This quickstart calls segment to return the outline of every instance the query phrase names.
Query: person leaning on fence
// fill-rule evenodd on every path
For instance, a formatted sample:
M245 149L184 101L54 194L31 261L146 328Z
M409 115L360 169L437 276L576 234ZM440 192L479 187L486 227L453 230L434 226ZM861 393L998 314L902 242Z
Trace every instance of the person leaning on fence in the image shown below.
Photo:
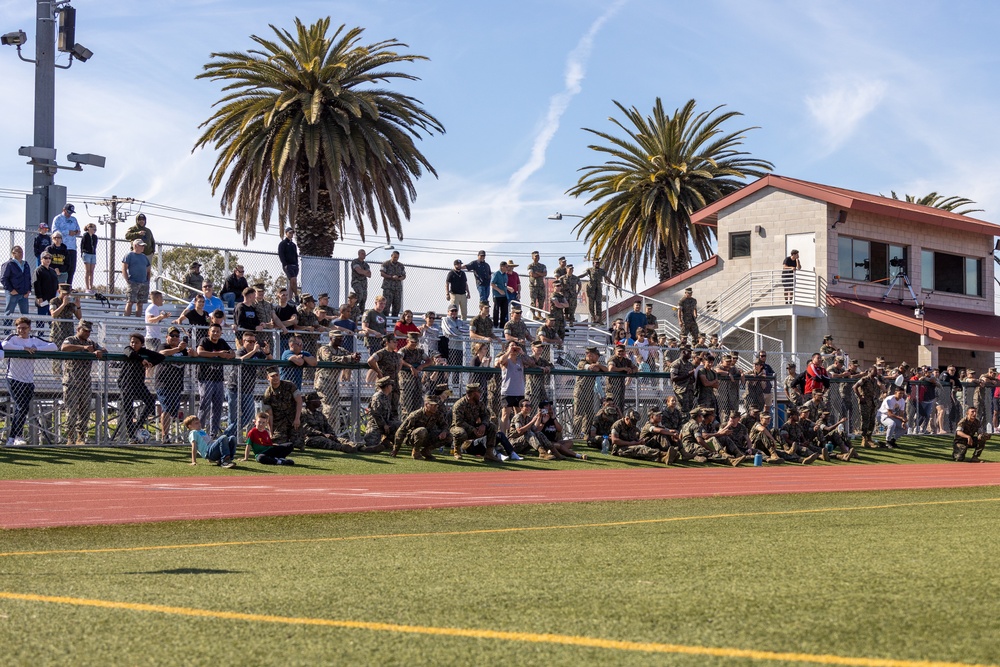
M573 432L576 437L590 438L596 405L595 382L597 377L593 375L579 375L575 377L573 393ZM584 358L578 362L577 369L581 371L607 373L607 367L600 360L600 356L597 346L586 347Z
M541 341L533 341L531 345L531 354L528 359L533 367L542 372L538 373L531 373L526 375L525 396L531 404L534 410L540 403L548 398L547 389L553 366L551 362L544 358L545 346Z
M953 451L952 458L957 462L963 462L969 449L973 449L973 456L968 460L972 463L979 463L987 440L992 436L981 432L981 424L978 418L978 410L974 407L969 407L964 418L958 422L953 443Z
M394 390L394 379L386 376L378 379L375 384L376 389L369 401L368 420L365 436L365 443L369 451L378 452L393 447L396 431L401 423L394 408L392 395Z
M150 259L144 252L145 242L137 237L132 243L132 250L122 260L121 271L128 288L124 313L126 317L131 316L134 306L137 315L141 316L144 311L149 292L149 287L152 269Z
M117 384L120 391L119 402L119 424L124 427L129 444L139 444L138 431L144 428L146 420L155 410L156 398L145 385L146 370L163 362L165 358L162 354L144 347L144 337L142 333L132 333L129 338L129 345L124 351L124 358L118 377ZM140 402L142 405L137 418L135 414L134 402Z
M90 321L82 320L78 324L76 334L67 338L61 345L61 351L77 353L85 357L67 360L63 364L63 406L66 412L66 445L84 445L86 441L92 409L92 398L91 375L93 359L102 360L106 351L102 346L90 339L93 325Z
M422 404L422 394L420 382L420 374L425 368L434 362L419 345L420 339L419 333L411 332L407 334L406 345L397 352L400 359L400 367L398 373L398 378L401 395L400 404L401 416L413 411L419 409Z
M626 376L638 372L638 366L627 356L628 348L622 344L618 344L615 348L614 354L608 362L608 371L613 374L607 378L607 387L608 395L612 396L618 408L623 411L625 410L625 394Z
M315 309L315 313L321 325L328 327L332 321L336 317L338 313L329 303L329 294L324 292L317 295L317 305Z
M545 344L544 355L550 362L552 358L552 349L562 348L563 340L558 333L556 316L551 313L546 316L545 323L537 329L535 336L537 340Z
M187 438L191 445L191 460L190 465L196 465L198 455L215 464L227 469L235 467L234 457L237 443L236 424L232 424L223 435L210 443L208 435L202 428L197 416L191 414L183 422L184 427L187 431Z
M297 246L293 240L294 231L291 227L287 227L284 231L284 238L279 243L277 249L278 258L284 274L287 279L289 288L293 296L298 293L299 257Z
M32 290L32 272L30 266L24 259L24 253L22 247L15 245L11 250L11 259L4 263L2 269L2 285L6 293L5 315L10 315L17 309L23 316L28 313L29 302L28 300ZM8 319L6 326L11 322Z
M226 365L226 393L229 424L239 424L241 429L247 428L253 424L255 412L255 404L254 393L259 373L260 365L242 364ZM259 341L255 331L243 331L236 342L235 359L242 362L247 361L269 359L271 350L267 337L262 337Z
M198 364L197 374L199 393L198 415L202 424L212 437L221 432L222 409L225 396L224 385L224 372L221 364L213 363ZM221 338L222 329L220 324L214 323L209 326L206 337L199 341L194 357L205 358L232 359L236 355L226 341Z
M270 369L268 373L268 384L262 399L262 409L270 414L270 430L275 440L284 443L289 443L293 446L303 449L301 437L301 417L303 405L302 394L293 383L282 380L277 369Z
M495 451L497 435L496 417L491 414L487 405L482 399L482 387L477 383L469 383L466 387L466 395L459 399L453 407L450 433L452 440L451 453L456 460L461 460L463 452L473 453L470 448L476 449L487 461L500 461ZM472 441L484 438L482 446L477 448Z
M289 349L284 351L281 356L281 360L289 362L289 365L283 365L279 373L282 380L293 383L298 390L302 389L304 371L316 367L318 360L315 355L305 349L302 337L294 333L289 340Z
M314 386L321 401L323 413L334 429L341 428L339 410L340 398L340 383L342 375L342 370L338 368L319 367L316 372ZM347 349L344 345L345 337L337 328L330 332L329 344L320 346L317 352L317 358L319 362L338 364L357 364L360 360L360 354Z
M168 329L165 340L157 346L157 351L165 357L164 362L154 368L154 387L161 410L160 415L160 431L161 443L167 444L171 443L170 428L174 419L178 418L184 389L186 365L171 359L189 356L187 337L182 338L180 329L173 326Z
M392 332L384 335L386 346L369 356L367 363L376 379L389 376L393 384L393 402L394 414L399 415L400 391L398 380L399 373L402 363L402 358L391 348Z
M342 442L322 412L322 401L318 393L312 392L305 396L305 409L302 414L302 437L305 446L311 448L337 451L343 453L356 453L359 449L350 443Z
M251 450L257 462L266 465L295 465L295 460L286 457L293 451L293 445L289 443L282 443L276 444L273 440L269 427L270 413L262 410L255 418L255 425L247 434L243 460L248 460Z

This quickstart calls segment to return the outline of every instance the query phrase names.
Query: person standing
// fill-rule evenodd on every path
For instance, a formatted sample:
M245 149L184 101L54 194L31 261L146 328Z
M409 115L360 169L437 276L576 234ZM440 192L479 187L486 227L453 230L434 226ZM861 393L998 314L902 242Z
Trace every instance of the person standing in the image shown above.
M391 317L398 317L402 308L403 281L407 278L404 265L399 262L399 251L393 251L389 260L383 262L380 273L383 279L382 290L389 308L388 312Z
M632 311L627 314L625 321L629 334L629 338L635 339L637 331L641 327L645 327L646 323L645 313L641 312L642 304L638 300L632 303Z
M298 292L299 259L297 245L293 242L294 231L290 226L284 230L284 238L278 243L278 257L287 280L290 293L294 297Z
M34 379L34 361L31 357L8 360L7 379L14 412L10 418L6 446L23 446L27 444L23 436L23 427L27 417L35 390ZM49 352L57 350L59 346L31 335L31 321L23 316L15 319L15 334L3 341L2 348L5 352L13 350L24 351L33 356L37 351Z
M455 306L460 309L463 321L468 318L467 309L468 299L470 295L466 273L461 260L456 258L453 265L454 268L447 274L445 283L446 291L446 298L450 304Z
M801 270L801 264L799 258L799 251L792 249L788 257L782 261L782 282L784 289L785 303L790 304L794 302L795 271Z
M501 261L500 266L498 271L494 273L490 284L493 297L493 314L492 323L494 327L499 328L504 327L509 317L508 314L508 263Z
M876 413L878 408L878 400L882 390L882 385L879 380L877 367L873 366L853 385L853 392L857 398L861 419L860 433L863 447L872 448L877 446L873 437Z
M558 258L558 265L554 272L554 278L562 278L566 276L568 272L567 264L567 260L565 256L563 256Z
M531 252L532 262L526 268L528 274L529 292L532 310L532 317L537 320L540 315L540 310L545 310L546 293L545 278L547 274L547 267L540 262L540 255L538 251Z
M32 290L32 273L28 264L24 259L23 249L19 246L14 246L11 250L11 258L2 266L2 285L6 293L5 315L11 315L16 308L23 315L27 315L29 305L28 298ZM6 326L10 327L10 320L6 320Z
M254 288L248 287L243 291L243 300L235 308L233 314L234 326L237 331L259 331L264 329L265 322L260 318L256 303L257 296L257 292ZM265 324L271 324L270 320Z
M46 316L50 315L50 301L58 295L59 275L51 266L53 256L45 250L40 257L41 265L35 269L33 284L37 314Z
M213 437L221 432L222 409L225 396L223 368L221 364L206 364L197 365L197 374L199 393L198 417L205 429ZM222 330L221 325L214 323L209 326L207 336L200 341L194 356L202 358L212 358L231 359L235 357L235 353L226 341L221 338Z
M291 382L298 390L302 390L303 374L303 368L315 368L318 362L317 358L309 351L304 349L304 342L300 334L296 333L289 338L289 349L284 351L281 356L281 361L287 361L290 365L280 367L279 376L283 381Z
M122 262L122 274L128 286L128 293L124 313L125 317L130 317L134 306L138 317L143 315L148 297L151 274L151 263L148 256L144 254L145 242L137 237L132 243L132 251L126 255Z
M508 288L507 292L508 302L515 301L521 302L521 287L520 276L514 269L519 265L514 262L513 258L507 261L508 269Z
M356 259L352 260L350 265L351 275L350 285L352 290L357 296L357 308L363 312L366 306L369 280L371 276L371 272L370 267L366 260L366 251L360 248Z
M254 423L254 391L258 376L258 366L248 364L228 365L226 387L229 425L239 424L241 432ZM235 358L240 361L261 360L270 358L270 347L265 337L258 341L257 336L253 331L244 330L236 342Z
M120 392L119 409L120 423L125 429L129 444L140 444L137 435L139 430L143 429L146 419L155 411L156 399L145 384L146 370L163 362L165 356L144 346L144 336L140 333L132 333L129 338L129 345L124 352L124 356L117 382ZM134 402L140 402L142 406L137 418L135 417Z
M593 266L583 273L580 277L581 279L588 278L586 289L590 319L591 323L594 324L601 320L601 315L603 311L603 297L604 283L606 279L606 271L602 268L600 259L596 257L593 261Z
M155 252L155 240L152 232L147 226L147 219L144 213L139 213L136 217L135 224L126 231L125 240L131 242L137 240L142 240L144 244L143 248L143 252L147 257L151 257Z
M513 412L517 409L521 400L525 398L525 368L534 367L534 363L518 344L513 342L508 345L506 350L498 359L496 365L501 369L500 392L503 401L501 419L501 432L506 432Z
M91 384L92 358L67 359L63 364L62 386L63 390L63 404L67 414L66 427L66 445L85 445L92 408L91 398L93 394ZM68 338L61 345L61 352L87 353L100 361L107 350L89 338L93 327L92 323L86 320L81 320L77 327L76 335Z
M350 376L337 368L319 367L316 372L314 386L322 405L322 412L328 421L335 429L339 429L341 422L338 408L341 399L340 392L340 380L343 374L345 379ZM329 344L320 346L317 353L317 359L321 362L339 364L357 364L360 360L360 354L353 351L353 345L349 350L345 345L345 337L340 328L334 328L329 335ZM352 320L346 320L352 324Z
M565 317L571 327L576 323L576 311L582 286L580 279L574 272L574 265L567 263L567 274L563 277L564 293L568 305L565 310Z
M81 229L75 215L75 208L73 204L66 203L64 207L62 213L54 218L52 225L53 237L53 243L55 243L55 233L59 232L66 246L65 255L65 265L61 264L57 267L60 271L68 274L64 281L71 284L75 273L77 258L77 239L80 235Z
M187 298L192 299L200 293L201 293L204 282L204 277L200 271L202 263L195 261L190 263L189 270L182 279L182 282L189 287Z
M692 343L699 337L699 328L697 322L697 301L693 296L693 289L689 287L684 289L684 295L678 303L677 310L677 315L680 332L681 343L685 343L689 336Z
M573 394L573 411L574 415L573 428L573 433L576 438L587 438L596 412L595 375L578 375L575 380ZM605 373L609 370L600 360L599 350L596 346L586 347L584 359L578 362L578 370L593 373Z
M67 283L59 284L57 296L49 302L51 319L50 332L50 341L58 346L67 338L73 334L76 321L82 319L82 312L80 295L72 292L71 286ZM62 375L62 360L53 360L52 364L53 374Z
M174 419L179 417L181 400L185 387L186 366L175 361L170 361L171 357L189 357L187 337L182 338L180 329L172 325L168 330L164 342L157 346L157 350L166 360L154 368L154 389L161 408L160 421L161 444L170 444L170 427Z
M33 249L36 260L35 267L41 266L41 255L52 242L49 232L49 225L44 221L39 224L38 229L33 242Z
M97 260L97 245L98 247L97 227L94 223L90 223L85 226L85 232L81 238L80 247L85 269L85 289L87 293L95 293L94 276Z
M68 248L64 242L62 232L55 231L52 235L52 243L44 250L52 256L52 267L59 275L59 282L69 282L66 279L68 276L66 268L67 264Z
M162 328L160 323L171 315L170 311L162 308L164 302L163 293L158 290L150 291L151 303L145 310L146 336L145 344L151 349L157 350L162 340Z
M490 266L486 261L486 252L482 249L478 254L477 259L464 265L466 270L472 272L475 277L480 302L488 302L491 291L490 284L493 276L493 272Z
M464 319L459 317L458 306L453 304L449 308L447 317L442 320L442 334L448 341L448 350L447 363L451 366L462 366L464 361L464 353L465 341L469 339L470 331L468 323ZM457 383L459 379L459 373L454 373L453 380Z

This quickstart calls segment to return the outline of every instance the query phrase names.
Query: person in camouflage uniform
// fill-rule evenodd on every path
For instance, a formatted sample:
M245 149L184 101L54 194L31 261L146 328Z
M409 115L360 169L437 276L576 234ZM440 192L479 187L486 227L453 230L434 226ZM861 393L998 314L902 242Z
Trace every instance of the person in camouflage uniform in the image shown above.
M295 332L299 335L303 342L303 349L315 358L318 350L321 332L328 331L328 327L321 324L315 309L316 302L314 297L308 293L301 293L301 303L297 310L297 322L294 327ZM303 382L310 383L314 380L315 369L310 367L303 367Z
M539 310L545 310L546 292L545 278L547 274L547 266L539 262L540 256L538 250L531 253L532 261L526 268L528 273L529 291L532 310L532 316L535 320L539 318Z
M698 368L696 388L697 392L697 405L702 408L712 409L717 414L719 414L719 407L716 391L720 384L719 378L718 374L713 367L714 357L710 352L704 352L701 357L701 364Z
M847 462L852 458L856 458L856 453L854 448L850 446L850 439L839 431L838 427L847 421L847 415L835 422L831 422L830 411L822 411L812 425L816 446L824 448L826 443L830 442L839 453L834 456L839 460Z
M688 414L694 406L697 395L695 386L697 366L691 362L692 349L686 345L681 348L680 357L670 364L670 377L673 390L679 402L682 414Z
M679 432L686 420L678 405L677 397L673 395L668 395L664 401L665 407L662 414L662 422L665 427Z
M801 459L793 453L786 452L782 444L772 434L770 430L771 416L770 412L760 412L757 416L758 421L751 427L749 436L752 449L752 454L761 453L765 462L772 464L779 464L785 461L797 462Z
M861 434L863 447L873 448L877 447L873 434L876 424L876 415L881 399L883 387L878 374L877 366L872 366L858 381L853 384L853 391L857 399L861 416Z
M507 433L507 438L516 453L520 455L536 452L542 460L553 460L557 457L546 444L544 440L538 436L536 429L537 421L532 413L533 409L530 403L526 398L519 403L519 410L512 416Z
M602 448L604 436L610 438L612 426L624 416L612 397L608 396L603 399L602 407L592 417L592 422L587 435L587 444L597 448Z
M400 406L400 388L398 382L399 372L402 365L402 358L392 347L393 333L389 332L384 335L385 345L369 357L367 364L374 372L377 379L387 377L391 379L393 386L392 396L394 417L398 419Z
M980 457L985 447L986 442L992 436L981 433L981 423L978 417L977 407L969 407L966 411L966 416L958 422L953 443L953 459L957 462L964 462L968 449L973 449L973 456L969 461L973 463L981 462Z
M360 248L356 259L352 260L350 266L351 278L350 283L352 291L356 296L358 309L363 311L367 302L368 284L371 273L370 267L366 260L366 251Z
M511 308L510 318L503 328L504 337L507 342L517 342L522 348L526 349L532 338L530 331L527 325L523 320L521 307L516 305Z
M302 438L306 447L338 451L344 453L357 453L357 448L353 445L341 442L321 410L322 406L322 400L317 392L312 392L305 397L305 404L306 408L301 417L302 425Z
M495 418L482 398L481 386L477 383L469 383L466 388L466 394L453 405L450 432L452 439L452 456L459 461L473 439L485 437L485 461L500 461L495 449L498 431Z
M71 285L64 283L59 285L57 296L50 300L50 316L52 317L50 333L50 341L59 347L65 339L73 335L76 321L82 318L81 298L79 294L73 293ZM53 374L61 376L63 362L55 359L52 363Z
M406 278L405 266L398 261L400 256L398 251L393 251L389 260L382 263L380 273L383 280L382 289L388 305L388 314L393 317L398 317L402 308L403 282Z
M637 427L639 415L635 410L629 410L624 417L613 424L611 431L611 448L610 453L614 456L667 463L670 462L670 453L646 445L642 443L640 431Z
M68 360L63 365L63 396L64 408L67 412L66 427L66 443L71 445L76 444L85 444L92 408L91 373L93 361L89 358ZM64 352L87 353L100 360L107 351L90 337L93 326L88 320L81 320L78 325L76 335L66 338L60 349Z
M376 390L370 399L369 408L369 417L365 437L365 444L369 451L378 453L384 449L393 447L397 430L400 424L393 403L394 379L385 375L376 381Z
M625 405L625 391L626 375L638 373L638 368L635 364L627 355L627 348L623 343L615 346L615 352L608 364L608 372L618 374L607 377L607 387L608 395L612 397L620 410L624 411Z
M668 465L674 463L679 457L680 432L666 427L662 421L662 412L656 409L649 410L647 423L643 426L640 432L640 440L643 445L654 448L663 453L668 453L667 459L660 459Z
M278 370L274 368L268 371L268 386L264 393L262 401L262 409L270 413L271 425L270 432L275 443L288 443L297 448L303 449L301 434L301 418L303 403L302 396L294 383L281 380Z
M596 397L595 390L595 376L585 375L578 375L574 381L573 400L573 433L576 438L591 438L591 424L594 418ZM577 369L582 371L599 372L607 372L607 367L599 361L599 352L596 346L586 347L584 358L578 363ZM604 433L610 434L610 429Z
M545 346L542 342L537 340L531 343L531 358L534 368L540 371L526 374L525 396L529 401L533 410L544 400L548 398L546 389L550 376L552 364L544 358Z
M722 458L713 449L713 444L706 438L704 430L704 423L707 412L700 408L694 408L689 413L690 418L681 429L679 453L683 460L688 460L698 463L704 463L711 459L718 459Z
M546 360L551 361L551 351L553 347L562 347L563 339L559 336L556 325L556 319L554 315L550 313L546 318L545 323L536 332L536 340L546 344L543 352L543 356Z
M315 389L321 400L323 413L328 422L336 429L340 427L338 409L340 398L339 386L342 375L342 369L319 367L316 372L315 383ZM317 359L321 362L340 364L347 364L358 363L360 359L360 354L350 352L343 347L344 338L343 334L331 332L329 344L321 346L317 352Z
M799 419L800 415L798 409L789 408L786 414L787 420L780 430L779 435L785 446L785 451L793 453L800 457L803 464L810 464L821 457L821 450L808 441L805 430Z
M820 354L826 359L833 359L835 355L837 355L839 351L835 346L833 336L828 334L824 337L823 342L820 348Z
M400 360L400 366L398 372L398 382L401 395L400 402L401 416L421 408L423 404L423 396L420 384L420 374L425 367L433 363L433 359L427 355L424 349L419 347L420 335L416 332L408 332L407 337L407 344L396 353Z
M799 409L800 414L804 414L811 422L815 422L821 412L831 410L827 394L821 386L817 386L812 392L810 400L806 401Z
M603 312L603 286L607 275L605 270L601 266L601 260L595 257L592 267L588 269L580 276L581 280L585 278L588 279L586 291L590 321L595 324L602 320L601 316Z
M658 319L653 312L653 303L647 302L645 306L645 311L646 321L645 328L650 332L656 332L658 325Z
M716 391L717 399L717 407L727 414L731 411L739 409L739 395L743 374L736 365L733 357L730 353L722 356L721 363L716 366L715 370L719 384Z
M550 300L550 305L551 309L550 314L553 320L553 325L559 339L564 339L566 334L566 329L567 313L569 305L568 299L566 295L564 283L562 279L557 279L554 283L554 290Z
M393 453L394 457L402 447L412 447L412 458L416 460L423 460L432 461L436 459L432 454L433 449L446 445L449 437L449 429L444 414L440 409L440 399L432 394L424 398L424 406L408 415L397 430L393 446Z
M692 295L694 290L689 287L684 290L684 295L678 303L677 310L677 314L681 341L683 342L689 338L692 342L699 337L699 328L697 322L697 301Z
M805 401L804 395L799 382L796 364L790 362L786 368L787 374L784 380L784 384L786 396L791 404L800 407Z
M563 277L564 289L564 294L566 298L567 306L565 310L565 319L572 326L576 320L576 311L578 304L579 297L582 288L582 284L580 278L574 274L574 266L571 264L567 264L567 274Z
M741 422L738 410L728 412L725 422L720 429L711 439L715 449L723 455L733 467L737 467L749 457L749 452L752 448L749 437L749 432Z

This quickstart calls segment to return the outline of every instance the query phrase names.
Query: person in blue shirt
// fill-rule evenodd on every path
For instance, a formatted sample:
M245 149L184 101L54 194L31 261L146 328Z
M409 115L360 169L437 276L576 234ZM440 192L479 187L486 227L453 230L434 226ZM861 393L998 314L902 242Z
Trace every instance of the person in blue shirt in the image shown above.
M494 273L490 284L494 300L493 313L493 325L498 328L504 327L508 320L508 266L506 262L501 262L499 270Z
M61 270L69 276L63 281L72 284L77 262L77 239L81 233L81 228L74 215L75 211L74 205L66 203L62 213L54 218L52 225L52 232L62 232L63 240L67 248L65 262Z
M6 297L5 314L10 316L17 308L22 315L28 314L28 297L32 290L32 271L23 258L23 249L19 246L14 246L11 250L11 259L2 266L2 286L7 293ZM9 319L4 326L10 327Z
M52 242L49 233L49 225L44 221L39 224L37 232L34 239L33 249L36 260L35 267L41 266L41 255Z
M214 295L214 285L211 280L207 280L203 283L202 292L205 299L204 310L209 313L219 310L225 311L225 305L221 299ZM193 299L189 304L189 309L193 309L195 304Z
M196 415L189 415L183 422L184 426L188 431L188 439L191 444L191 460L190 465L196 465L198 455L215 464L225 468L232 468L236 465L233 459L236 446L236 432L239 425L235 422L228 427L222 436L210 442L206 431L202 429L202 425Z
M290 347L281 354L281 361L289 361L291 365L280 367L280 379L294 383L297 389L301 390L303 377L303 366L315 367L318 362L315 356L303 349L304 343L302 337L296 334L290 337L288 343Z
M486 251L479 251L477 260L464 264L464 270L472 272L474 274L481 304L489 301L491 279L494 275L489 264L485 261L486 257Z
M633 303L633 310L627 315L625 319L630 338L635 340L637 330L641 327L645 327L647 322L646 315L641 311L642 305L638 300Z

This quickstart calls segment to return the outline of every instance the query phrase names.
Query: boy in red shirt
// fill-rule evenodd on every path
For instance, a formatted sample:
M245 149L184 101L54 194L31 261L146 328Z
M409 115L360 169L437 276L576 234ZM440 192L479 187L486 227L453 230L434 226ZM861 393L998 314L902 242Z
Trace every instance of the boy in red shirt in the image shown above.
M269 423L269 415L266 411L256 414L255 426L247 434L247 440L243 460L248 460L251 449L254 451L255 459L258 463L269 465L294 465L294 460L286 458L294 448L291 444L284 444L278 445L273 443L268 427Z

